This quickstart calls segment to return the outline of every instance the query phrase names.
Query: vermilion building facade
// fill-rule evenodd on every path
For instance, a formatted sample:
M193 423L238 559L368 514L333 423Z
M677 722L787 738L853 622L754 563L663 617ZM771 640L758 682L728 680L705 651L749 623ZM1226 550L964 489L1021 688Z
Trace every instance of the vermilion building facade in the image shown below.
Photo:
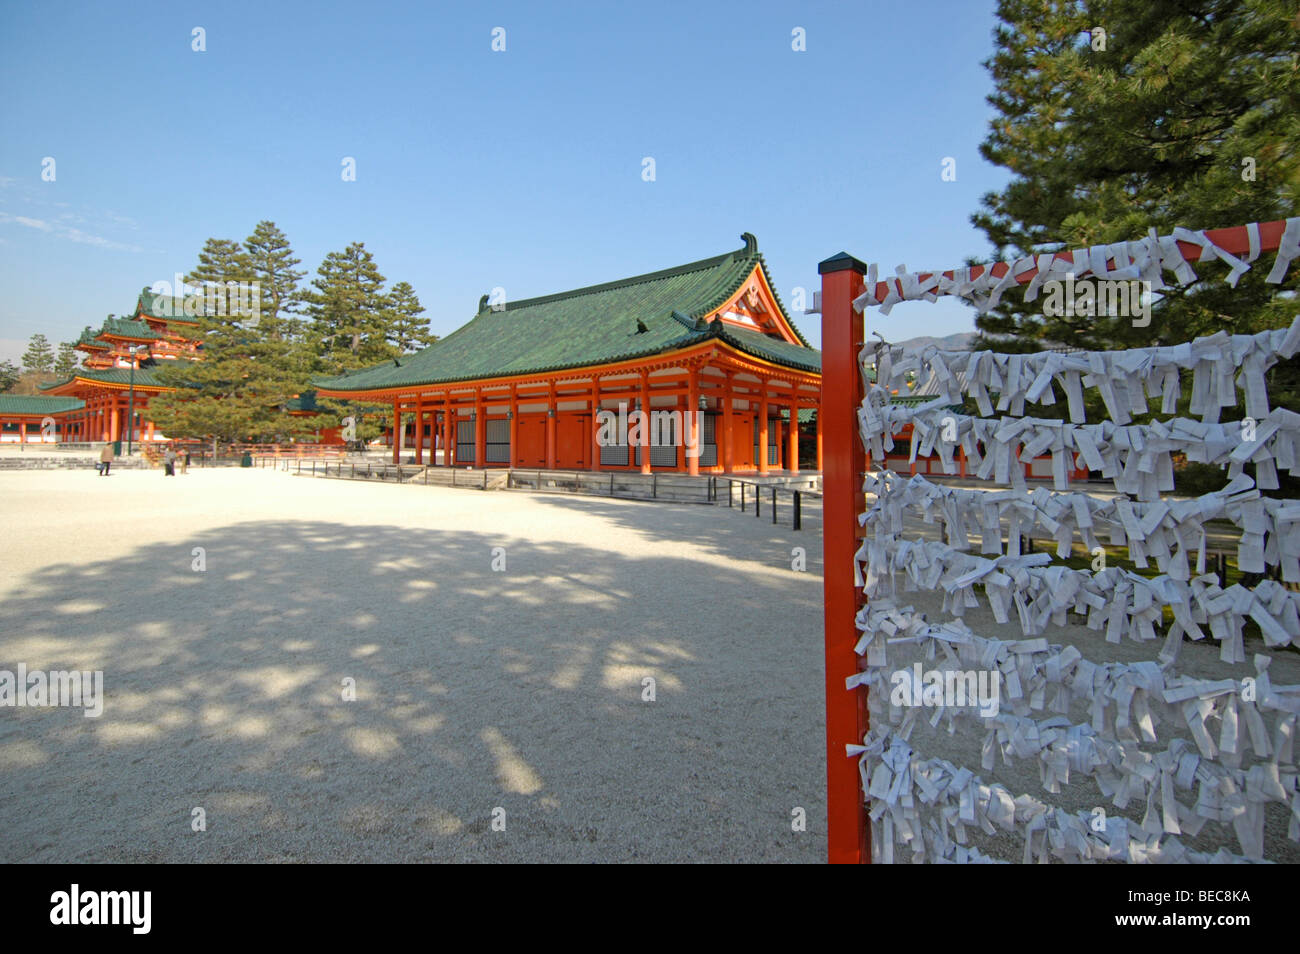
M108 318L97 332L87 327L74 347L86 355L82 365L70 378L41 388L46 395L80 399L83 407L58 414L63 441L113 441L130 439L140 443L162 438L147 415L150 397L170 389L159 382L153 372L159 361L192 360L199 356L199 345L183 332L197 328L199 320L186 314L181 301L145 290L139 296L134 313L128 318Z
M485 295L473 320L423 351L356 372L314 382L321 397L392 405L395 461L408 446L416 461L465 466L696 473L798 471L801 440L815 440L817 465L820 469L821 433L801 438L799 416L815 418L820 399L820 355L798 332L775 291L755 238L746 232L742 249L677 267L543 297L491 305ZM608 443L602 436L600 411L620 412L700 412L699 454L687 453L690 435L677 433L668 441L647 427L630 443Z

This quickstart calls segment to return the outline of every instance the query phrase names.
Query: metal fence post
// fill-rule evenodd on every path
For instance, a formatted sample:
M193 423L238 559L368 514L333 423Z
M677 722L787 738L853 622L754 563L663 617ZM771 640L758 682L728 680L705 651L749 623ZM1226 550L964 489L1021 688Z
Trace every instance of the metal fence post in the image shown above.
M778 520L777 507L777 488L773 485L772 492L772 500L771 504L772 514L772 523L776 525Z
M801 530L801 493L797 490L793 492L793 530Z

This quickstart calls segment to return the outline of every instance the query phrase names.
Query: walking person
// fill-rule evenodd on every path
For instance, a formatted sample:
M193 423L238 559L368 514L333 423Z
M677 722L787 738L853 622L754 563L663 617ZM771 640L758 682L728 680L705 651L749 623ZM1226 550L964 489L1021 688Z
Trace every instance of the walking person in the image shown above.
M105 442L100 453L100 463L99 467L101 476L108 476L114 455L112 443Z
M188 468L191 462L191 450L187 447L184 451L181 462L182 465L181 474L184 475L188 473Z
M173 446L169 445L164 455L164 470L165 476L175 476L175 462L177 458L176 452Z

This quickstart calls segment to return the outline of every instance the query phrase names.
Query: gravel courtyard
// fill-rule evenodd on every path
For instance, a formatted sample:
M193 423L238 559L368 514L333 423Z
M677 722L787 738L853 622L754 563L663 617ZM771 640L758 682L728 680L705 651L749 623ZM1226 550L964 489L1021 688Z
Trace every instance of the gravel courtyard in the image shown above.
M4 533L0 669L104 671L104 712L94 719L73 708L0 708L0 862L430 861L821 861L825 845L820 537L815 528L799 533L722 508L312 479L272 471L193 468L185 477L125 469L101 480L91 469L0 473ZM790 568L794 546L807 548L807 572ZM807 810L807 831L791 831L794 808ZM191 830L196 807L206 816L206 831ZM643 701L645 678L654 678L655 701ZM355 680L355 702L344 699L348 679Z

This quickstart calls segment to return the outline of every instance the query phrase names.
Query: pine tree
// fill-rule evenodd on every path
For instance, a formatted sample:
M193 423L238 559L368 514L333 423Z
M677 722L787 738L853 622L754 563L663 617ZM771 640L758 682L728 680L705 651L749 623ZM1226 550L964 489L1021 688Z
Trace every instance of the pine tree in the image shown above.
M79 366L79 356L75 349L73 342L62 342L59 346L53 369L58 376L65 377L72 375Z
M28 347L23 356L23 367L26 372L34 372L40 374L47 374L53 371L54 365L54 353L48 340L43 334L38 333L31 336Z
M0 361L0 392L10 392L13 387L17 384L21 376L21 369L9 360Z
M405 282L399 282L392 287L387 297L385 320L388 328L388 341L404 355L427 347L438 338L430 332L428 319L419 317L425 310L411 285Z
M996 83L990 102L998 111L980 153L1014 174L1006 189L984 196L983 209L972 218L1005 258L1140 238L1153 226L1164 236L1175 227L1214 228L1294 216L1300 188L1300 23L1289 0L1181 0L1176 4L1141 0L999 0L995 55L986 63ZM976 320L983 336L1014 336L996 344L999 350L1036 350L1044 340L1094 348L1176 343L1219 330L1244 333L1287 324L1297 310L1297 299L1262 281L1270 268L1265 257L1232 288L1222 281L1227 269L1220 262L1193 265L1201 281L1159 292L1149 327L1135 327L1127 317L1046 317L1042 297L1026 304L1021 293L1003 296L1001 307ZM1297 287L1294 267L1282 288Z
M311 335L318 348L318 372L333 375L377 364L396 356L397 350L387 341L385 281L363 243L352 243L344 251L328 253L318 270L318 276L312 283L315 290L307 294L308 312L312 320Z
M197 331L185 333L202 341L201 360L168 362L158 366L157 378L175 390L151 399L150 412L163 431L226 440L275 441L314 429L315 422L290 416L284 408L301 389L291 369L274 359L279 345L271 345L257 314L240 314L240 307L231 307L230 283L254 281L255 268L243 246L229 240L209 239L200 253L198 266L186 276L186 281L203 287L205 300Z
M241 244L233 240L209 238L199 253L198 265L184 277L186 287L178 291L178 295L186 296L186 314L196 315L204 313L239 317L240 302L232 293L231 284L252 283L253 271L249 256Z
M388 341L388 297L382 292L385 281L363 243L355 242L342 251L329 253L320 266L312 290L305 297L311 322L307 337L314 349L313 368L318 376L331 376L381 363L397 356L398 349ZM364 440L379 435L385 410L382 406L318 399L317 403L334 423L348 416L355 417L357 438Z
M244 242L244 252L252 278L260 287L260 317L267 338L276 339L292 337L285 325L300 304L299 283L306 273L293 268L301 262L295 256L287 238L272 221L263 220L258 223L253 232Z

